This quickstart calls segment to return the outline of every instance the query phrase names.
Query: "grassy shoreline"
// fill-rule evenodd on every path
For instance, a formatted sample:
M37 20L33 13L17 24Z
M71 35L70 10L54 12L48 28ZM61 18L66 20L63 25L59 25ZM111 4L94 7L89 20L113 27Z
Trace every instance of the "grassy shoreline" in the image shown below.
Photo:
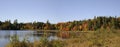
M19 41L19 39L12 39L15 41L12 41L5 46L8 47L120 47L119 43L120 45L120 30L99 30L97 31L84 33L80 32L76 34L76 33L73 32L69 34L70 36L70 37L64 40L58 40L60 39L56 40L49 41L45 38L43 38L39 40L33 41L35 42L30 42L26 39L22 40L24 41ZM13 37L16 38L18 37Z

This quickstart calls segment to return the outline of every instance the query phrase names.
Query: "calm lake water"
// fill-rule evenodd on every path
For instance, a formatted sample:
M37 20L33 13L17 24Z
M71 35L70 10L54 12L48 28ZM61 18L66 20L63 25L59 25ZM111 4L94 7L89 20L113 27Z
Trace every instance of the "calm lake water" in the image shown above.
M10 36L12 36L16 34L18 35L16 36L18 36L20 41L21 41L25 38L26 38L31 42L33 42L35 40L40 40L41 36L37 36L39 35L38 34L42 34L43 33L39 33L38 32L37 35L32 35L35 34L36 34L35 32L36 31L26 30L0 30L0 47L5 47L6 44L10 42ZM58 37L54 35L49 35L48 40L51 40L58 39ZM59 37L59 39L60 39L60 38Z

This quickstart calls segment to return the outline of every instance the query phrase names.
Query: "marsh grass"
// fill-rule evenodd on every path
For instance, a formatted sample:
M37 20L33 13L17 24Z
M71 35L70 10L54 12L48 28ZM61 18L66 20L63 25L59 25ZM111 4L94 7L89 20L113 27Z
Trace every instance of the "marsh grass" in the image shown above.
M81 33L78 35L76 36L78 37L68 39L64 41L67 43L68 44L64 46L67 47L120 47L119 43L120 45L120 30L113 30L109 31L105 30L99 30L97 31L85 33Z
M76 32L69 33L69 35L70 37L66 39L62 40L57 40L47 41L49 40L45 37L44 37L39 40L37 40L32 43L26 40L26 39L22 41L19 41L18 37L16 36L12 37L17 39L11 39L15 41L12 41L5 46L8 47L120 47L119 43L120 45L120 30L108 30L110 31L106 30L96 30L98 31L88 32L84 32L74 33Z
M11 37L10 43L7 44L6 47L63 47L64 45L63 41L59 40L54 40L50 41L46 38L48 37L43 37L39 40L35 40L34 42L29 42L29 40L25 39L21 41L19 40L18 36L15 35Z

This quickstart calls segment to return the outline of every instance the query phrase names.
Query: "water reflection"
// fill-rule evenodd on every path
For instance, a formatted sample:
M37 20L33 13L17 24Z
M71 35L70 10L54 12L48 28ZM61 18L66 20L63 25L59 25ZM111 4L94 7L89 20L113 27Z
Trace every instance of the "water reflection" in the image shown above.
M12 36L16 34L19 38L20 42L21 41L25 38L26 38L31 42L36 41L34 40L39 40L43 34L44 33L39 32L39 33L34 31L28 30L0 30L0 45L1 47L5 47L6 44L10 42L10 36ZM50 41L54 39L58 39L58 37L50 33L46 34L48 35L47 38L48 36L48 40L50 40Z

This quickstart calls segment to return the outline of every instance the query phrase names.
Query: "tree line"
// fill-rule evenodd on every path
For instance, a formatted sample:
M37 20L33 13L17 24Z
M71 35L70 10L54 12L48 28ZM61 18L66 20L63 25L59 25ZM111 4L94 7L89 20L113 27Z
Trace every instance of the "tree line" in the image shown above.
M97 17L95 15L93 19L82 20L76 21L63 22L55 24L51 24L48 19L48 21L46 21L46 23L41 22L37 22L23 23L18 23L17 18L16 21L15 19L13 23L12 24L10 20L6 20L5 22L0 21L0 30L56 30L71 31L92 31L100 29L120 29L120 17L115 17L117 16L113 17L109 16L110 17L101 16Z

